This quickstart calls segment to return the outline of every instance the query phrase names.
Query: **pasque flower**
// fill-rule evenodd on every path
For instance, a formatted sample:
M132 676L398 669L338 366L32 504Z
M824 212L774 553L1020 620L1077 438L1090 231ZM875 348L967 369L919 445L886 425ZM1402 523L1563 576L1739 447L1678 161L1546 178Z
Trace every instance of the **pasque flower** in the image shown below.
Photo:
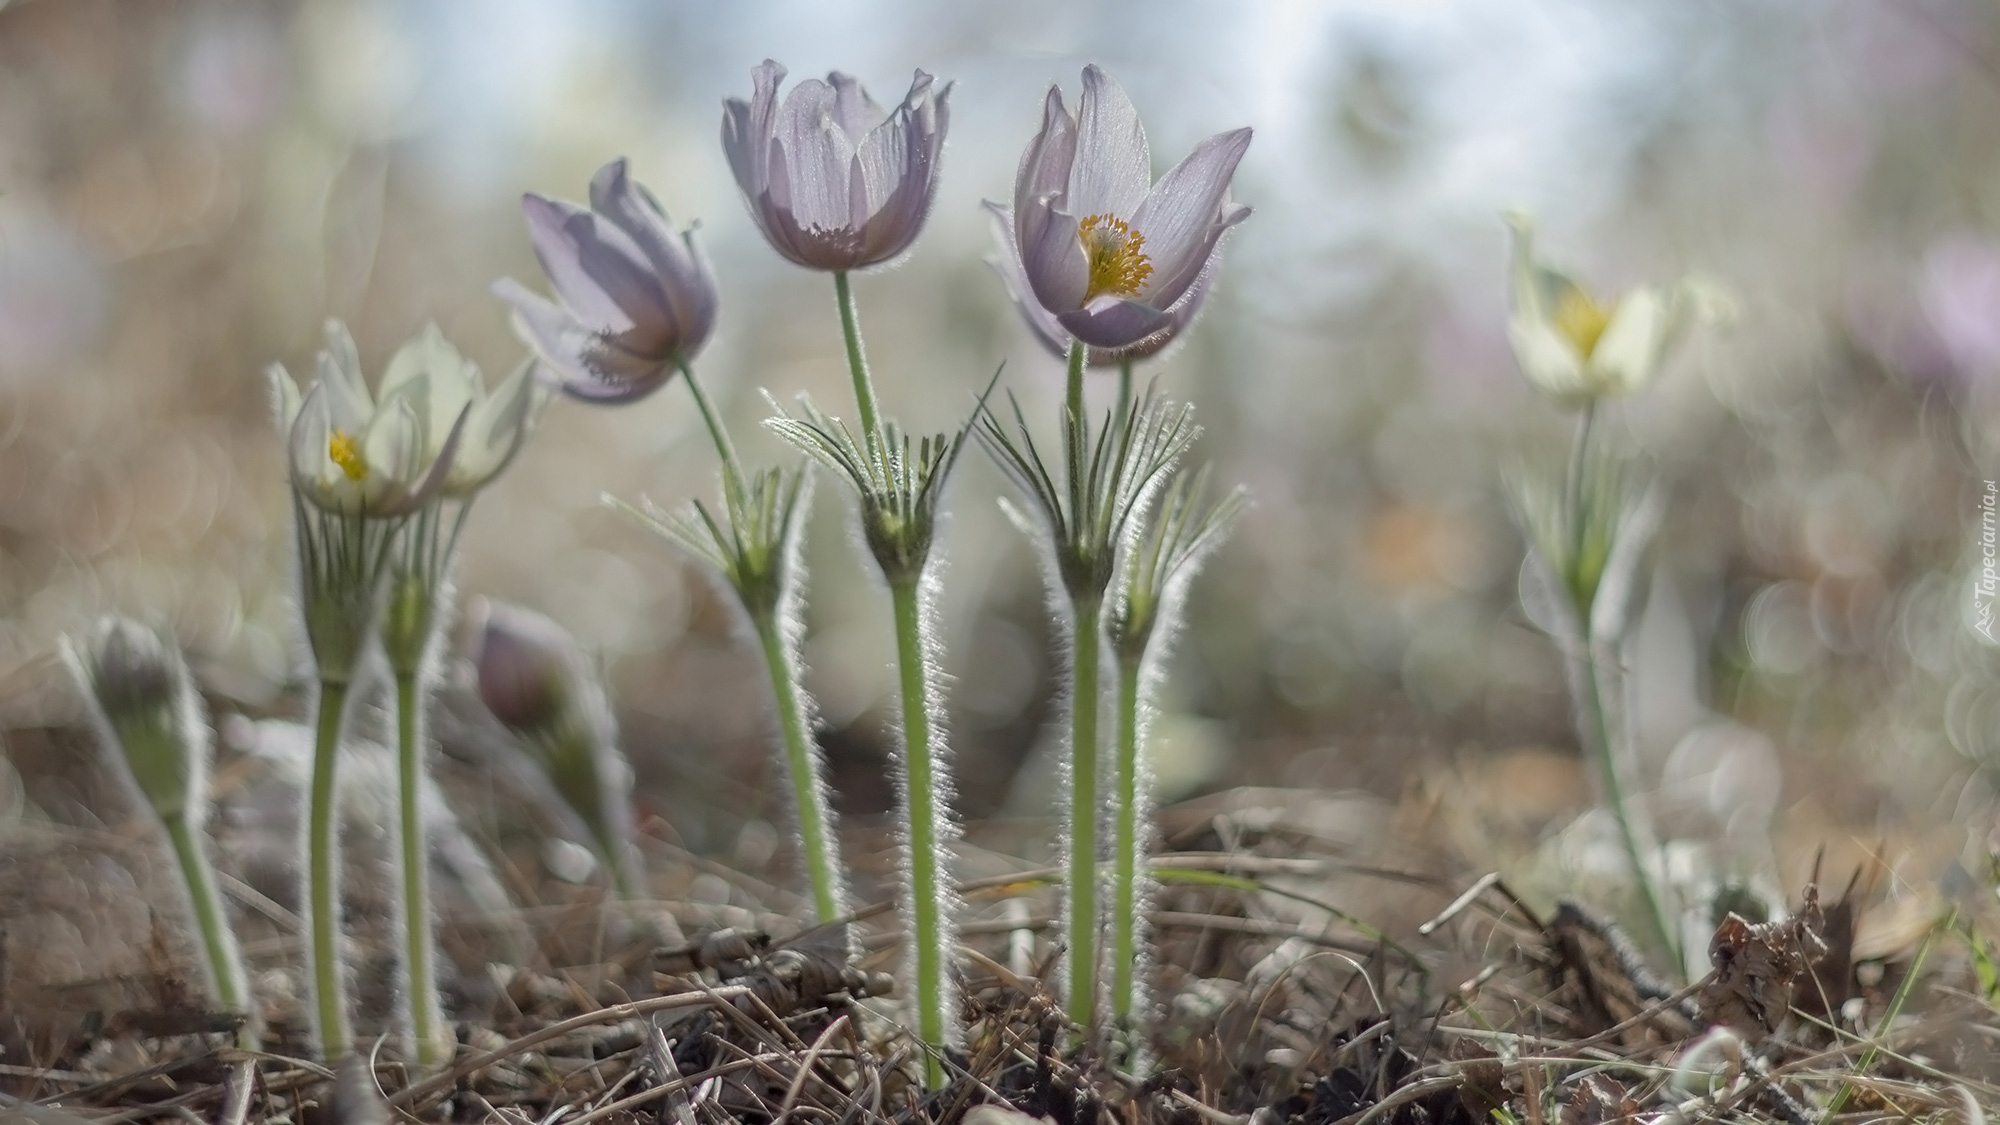
M994 208L1010 229L1025 291L1069 336L1092 348L1119 351L1144 345L1184 324L1193 314L1182 305L1201 300L1208 269L1222 235L1251 212L1229 199L1229 183L1253 136L1248 127L1208 137L1156 183L1152 182L1150 149L1135 107L1120 87L1094 65L1086 67L1076 115L1066 109L1059 87L1052 86L1045 101L1043 125L1022 155L1011 208Z
M1560 402L1572 404L1635 391L1650 382L1692 322L1727 318L1728 299L1700 280L1688 278L1668 287L1641 284L1612 299L1597 299L1567 275L1535 257L1533 223L1527 216L1516 213L1506 216L1512 237L1510 284L1512 304L1507 333L1521 370L1538 389Z
M752 215L771 245L785 258L808 268L843 271L879 264L901 255L919 234L935 195L940 152L948 126L950 83L934 91L934 77L919 70L902 102L892 114L876 103L853 77L835 72L825 81L804 80L779 103L778 87L788 72L778 63L768 60L753 70L752 100L726 99L722 130L724 148Z
M1025 274L1016 242L1010 209L988 202L998 252L987 259L1038 341L1058 358L1066 356L1073 338L1054 313L1039 303ZM1124 349L1087 348L1090 366L1111 366L1152 356L1165 349L1197 317L1206 300L1221 255L1212 255L1208 264L1183 297L1169 310L1170 321L1162 330Z
M494 292L514 308L516 329L552 370L555 384L574 398L604 404L636 402L661 386L705 344L714 326L719 302L715 274L689 229L680 232L654 197L628 176L627 162L621 158L603 166L590 181L590 209L530 193L523 197L523 209L533 247L558 301L540 298L509 277L495 284Z
M463 427L463 415L446 420L442 437L433 434L428 413L421 415L409 393L371 394L363 378L354 342L343 324L329 320L312 387L303 393L281 365L273 365L267 372L276 397L278 422L286 437L290 476L298 494L320 509L339 515L390 519L408 515L427 504L445 484L455 459Z

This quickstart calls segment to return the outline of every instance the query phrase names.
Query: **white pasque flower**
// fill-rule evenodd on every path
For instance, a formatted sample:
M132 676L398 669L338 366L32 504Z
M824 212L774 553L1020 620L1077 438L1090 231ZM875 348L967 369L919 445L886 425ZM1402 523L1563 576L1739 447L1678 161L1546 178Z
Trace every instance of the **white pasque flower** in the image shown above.
M397 351L389 363L380 383L379 398L385 404L399 397L409 402L426 437L425 458L434 461L444 460L444 445L456 436L456 455L448 459L439 495L463 500L486 486L510 463L537 421L549 395L530 377L533 360L525 361L488 393L480 367L465 358L432 322Z
M1511 213L1506 218L1512 237L1508 338L1524 375L1541 391L1560 402L1575 405L1606 396L1629 393L1649 384L1691 323L1727 319L1730 302L1711 284L1689 277L1667 287L1641 285L1601 302L1568 276L1534 257L1534 224L1525 214Z
M398 518L420 509L436 495L448 476L465 423L462 413L440 443L432 444L427 416L420 416L409 392L373 397L361 375L356 347L344 324L328 321L325 348L319 353L314 381L304 393L281 364L268 369L279 426L286 439L290 475L296 491L316 507L344 517Z

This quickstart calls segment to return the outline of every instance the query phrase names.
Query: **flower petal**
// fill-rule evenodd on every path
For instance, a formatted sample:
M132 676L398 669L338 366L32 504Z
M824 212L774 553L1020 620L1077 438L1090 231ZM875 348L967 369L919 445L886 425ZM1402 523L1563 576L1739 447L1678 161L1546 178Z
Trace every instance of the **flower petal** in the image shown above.
M401 396L385 403L369 427L361 445L367 472L364 483L385 495L419 476L425 467L425 452L421 422L407 398Z
M1004 208L989 201L983 205L989 210L998 252L985 259L999 276L1009 295L1038 340L1052 353L1059 357L1066 354L1070 340L1069 334L1055 317L1035 297L1031 286L1022 268L1019 251L1015 243L1013 216Z
M834 122L835 90L823 82L809 78L790 91L778 113L774 136L783 152L786 174L783 179L789 186L789 209L797 225L803 229L839 230L851 228L849 200L854 144ZM773 187L780 181L775 164L772 169Z
M1202 269L1224 230L1247 217L1250 210L1229 204L1229 183L1252 138L1252 129L1244 128L1209 137L1159 180L1132 215L1132 226L1145 235L1145 249L1155 267L1141 298L1163 307L1175 304Z
M1569 401L1590 392L1582 360L1571 343L1546 320L1536 320L1518 315L1510 318L1507 331L1518 364L1531 383L1548 395L1561 401Z
M763 190L756 174L762 159L755 154L762 144L750 131L751 106L739 98L725 98L721 133L722 145L740 191L747 196L758 194Z
M827 84L833 89L832 118L852 143L858 145L864 136L884 123L889 115L866 91L858 80L847 74L837 71L829 74ZM920 79L928 78L918 71Z
M752 70L753 94L749 102L731 98L724 102L723 143L739 186L746 197L756 197L767 191L770 183L767 161L768 147L774 136L774 120L777 102L776 92L788 71L774 60L767 59Z
M687 317L680 325L679 353L684 358L692 358L705 344L715 325L719 312L719 284L711 260L694 236L695 230L691 228L681 234L681 240L692 269L687 293L682 295Z
M1054 208L1048 200L1030 201L1026 216L1015 216L1023 269L1037 301L1057 316L1081 308L1089 285L1089 265L1078 234L1077 221L1074 217Z
M404 344L393 356L381 380L378 398L385 403L395 396L407 397L418 417L427 443L441 443L452 422L484 387L479 372L444 336L434 321L430 322L420 334Z
M1065 209L1080 217L1103 214L1129 219L1146 196L1152 175L1150 148L1136 108L1121 87L1094 64L1085 68L1077 118L1076 158L1071 170Z
M329 444L334 429L330 414L329 396L334 393L329 386L317 384L307 392L287 437L287 457L291 480L303 491L310 493L328 476L327 469L339 470L327 457Z
M1620 300L1589 358L1588 367L1591 380L1603 393L1629 393L1649 383L1657 370L1672 332L1671 318L1659 292L1648 285L1630 291Z
M377 501L384 506L370 514L388 517L407 515L429 503L438 494L449 475L463 438L467 415L462 413L454 422L437 455L421 467L424 476L412 483L398 482L397 487L387 492L384 499Z
M534 360L523 360L489 395L472 404L466 414L462 443L441 489L445 495L461 497L472 495L496 477L518 452L534 422L542 395L531 377Z
M317 359L316 383L327 385L329 394L328 407L334 425L358 431L374 412L374 403L361 372L357 349L346 327L338 321L330 320L325 325L325 344Z
M272 364L266 371L267 382L269 386L273 417L281 438L288 439L293 425L299 414L302 398L296 382L281 364Z
M1077 132L1075 123L1065 108L1060 87L1052 84L1045 98L1043 124L1024 152L1017 173L1012 212L1018 222L1034 199L1055 196L1058 207L1062 205L1061 194L1066 193L1076 150ZM1016 239L1021 237L1017 226Z
M1210 255L1201 271L1187 289L1181 300L1167 310L1170 320L1169 324L1159 332L1137 343L1115 356L1099 356L1094 348L1091 360L1093 364L1109 362L1119 359L1135 360L1156 355L1175 341L1183 331L1193 323L1205 303L1219 269L1220 253Z
M573 205L529 193L522 198L533 249L557 295L576 316L599 331L622 334L629 331L658 332L672 317L658 286L650 276L645 255L626 233Z
M650 193L629 178L626 159L621 158L606 164L593 178L590 187L591 206L630 238L652 268L654 287L660 291L679 335L703 318L701 306L706 298L711 305L713 284L704 286L701 266L692 251L691 243L676 232L669 216Z
M514 328L547 365L538 371L563 392L579 400L608 405L624 404L645 397L665 382L674 372L675 356L644 357L591 330L559 306L538 297L508 278L494 285L494 293L514 307Z
M1075 338L1092 347L1117 350L1133 347L1173 324L1172 314L1134 301L1103 298L1093 302L1088 308L1058 315L1059 322Z
M949 120L948 100L952 87L949 83L933 98L931 76L918 70L910 91L897 111L880 127L867 136L855 158L863 183L855 189L856 196L865 195L869 212L860 219L864 225L859 265L872 265L892 259L907 250L920 233L936 196L940 152Z

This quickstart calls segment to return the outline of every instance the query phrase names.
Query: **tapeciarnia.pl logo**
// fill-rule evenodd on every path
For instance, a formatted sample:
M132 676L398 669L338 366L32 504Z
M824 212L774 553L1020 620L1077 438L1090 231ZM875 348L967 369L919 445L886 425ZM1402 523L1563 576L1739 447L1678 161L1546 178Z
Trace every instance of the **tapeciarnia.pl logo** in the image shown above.
M1981 503L1980 542L1981 564L1974 586L1974 628L1989 642L1995 642L1994 628L1995 600L2000 593L2000 526L1996 526L1996 504L2000 502L2000 489L1993 480L1985 480Z

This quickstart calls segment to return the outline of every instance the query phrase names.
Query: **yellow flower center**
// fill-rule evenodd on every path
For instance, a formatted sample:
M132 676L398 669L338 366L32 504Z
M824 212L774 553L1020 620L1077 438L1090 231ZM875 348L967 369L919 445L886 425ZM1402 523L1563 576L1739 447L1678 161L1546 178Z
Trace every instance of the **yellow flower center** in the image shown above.
M1579 287L1571 286L1564 289L1553 312L1554 325L1585 360L1590 357L1616 311L1617 301L1601 306Z
M359 440L354 436L336 429L329 440L328 453L329 459L339 466L348 479L358 481L366 477L368 468Z
M1100 296L1132 297L1138 293L1154 269L1150 261L1142 251L1145 235L1131 230L1128 223L1109 215L1093 215L1080 220L1079 235L1088 263L1088 285L1081 304L1085 305Z

